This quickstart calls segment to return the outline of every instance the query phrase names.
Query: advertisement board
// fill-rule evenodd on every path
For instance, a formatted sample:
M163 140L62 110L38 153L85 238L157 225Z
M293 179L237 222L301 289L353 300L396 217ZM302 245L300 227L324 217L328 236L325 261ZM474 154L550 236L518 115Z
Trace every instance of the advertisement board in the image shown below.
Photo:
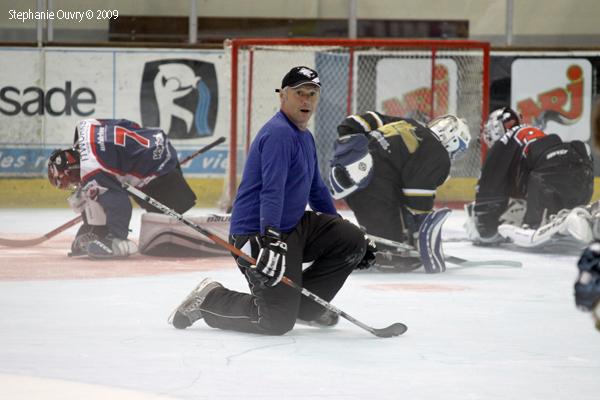
M381 60L377 63L376 94L377 109L382 110L385 114L410 117L423 121L428 121L432 117L457 112L457 69L455 61L450 59L439 59L435 66L433 88L431 74L432 64L430 59L399 59L390 58Z
M53 149L72 145L76 123L85 118L126 118L148 126L158 126L165 130L183 157L220 136L228 137L229 129L227 114L221 107L228 106L229 96L223 73L223 50L109 49L60 48L40 49L0 48L0 128L0 176L40 176L45 174L45 160ZM191 175L210 176L224 174L227 155L227 142L187 164L186 170Z
M547 133L556 133L566 141L575 140L581 140L585 141L590 139L590 125L592 98L592 67L589 60L582 58L560 58L550 59L528 58L519 58L512 63L511 79L511 107L520 113L526 123L539 127Z

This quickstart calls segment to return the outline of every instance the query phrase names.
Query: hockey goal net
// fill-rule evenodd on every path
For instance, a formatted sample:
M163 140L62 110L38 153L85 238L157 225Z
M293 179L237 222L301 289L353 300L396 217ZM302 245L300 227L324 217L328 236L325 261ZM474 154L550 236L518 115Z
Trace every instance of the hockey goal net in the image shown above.
M292 67L302 65L318 70L322 84L320 103L309 127L315 138L321 173L325 180L329 171L329 161L337 134L336 127L347 115L373 110L391 115L409 117L426 122L438 116L451 113L466 119L474 139L478 137L488 111L488 88L489 44L484 42L451 40L429 41L420 40L322 39L236 39L227 42L225 51L231 97L230 112L230 156L226 181L224 204L229 204L234 197L250 143L259 130L279 109L279 99L274 90L280 87L282 78ZM451 177L478 177L481 165L481 151L479 140L473 140L468 155L452 167Z

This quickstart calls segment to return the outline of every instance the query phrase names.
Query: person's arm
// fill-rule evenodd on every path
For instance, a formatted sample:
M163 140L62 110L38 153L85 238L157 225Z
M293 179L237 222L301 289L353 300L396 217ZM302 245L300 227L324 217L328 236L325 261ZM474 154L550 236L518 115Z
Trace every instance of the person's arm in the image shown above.
M265 234L265 228L269 227L279 231L283 209L285 190L285 186L292 157L293 146L290 138L286 135L265 135L260 146L262 187L260 193L260 226L261 234Z
M337 127L338 135L340 137L352 134L367 134L372 131L377 129L388 123L400 120L402 118L384 115L380 113L372 111L369 111L361 115L355 114L347 116Z
M477 230L483 239L494 236L497 232L500 217L506 208L510 197L513 179L511 175L511 167L514 157L517 157L521 147L513 140L508 140L506 144L499 139L490 149L482 169L480 178L477 185L475 203L473 209L473 214L475 218Z

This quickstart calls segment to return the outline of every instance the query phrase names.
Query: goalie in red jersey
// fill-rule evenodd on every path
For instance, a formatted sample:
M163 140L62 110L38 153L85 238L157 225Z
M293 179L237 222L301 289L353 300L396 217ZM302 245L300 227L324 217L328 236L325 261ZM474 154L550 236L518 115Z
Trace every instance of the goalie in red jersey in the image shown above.
M509 241L524 247L534 247L546 243L557 235L567 235L588 243L592 237L591 217L595 212L595 207L585 207L590 200L593 189L593 169L589 146L578 140L565 142L556 134L547 134L540 129L523 123L520 116L511 108L501 108L491 113L483 131L483 139L489 149L477 187L475 202L467 206L469 217L466 226L469 237L476 244L491 245Z

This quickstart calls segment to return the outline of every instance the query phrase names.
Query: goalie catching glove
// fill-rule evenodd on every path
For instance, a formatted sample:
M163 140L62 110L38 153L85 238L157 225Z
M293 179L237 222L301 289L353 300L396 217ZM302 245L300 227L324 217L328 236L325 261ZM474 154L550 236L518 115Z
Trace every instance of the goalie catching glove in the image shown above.
M264 286L271 287L276 286L284 276L286 268L286 262L287 244L282 240L281 233L271 227L266 227L265 234L261 238L261 248L258 255L255 266L251 266L249 273Z

